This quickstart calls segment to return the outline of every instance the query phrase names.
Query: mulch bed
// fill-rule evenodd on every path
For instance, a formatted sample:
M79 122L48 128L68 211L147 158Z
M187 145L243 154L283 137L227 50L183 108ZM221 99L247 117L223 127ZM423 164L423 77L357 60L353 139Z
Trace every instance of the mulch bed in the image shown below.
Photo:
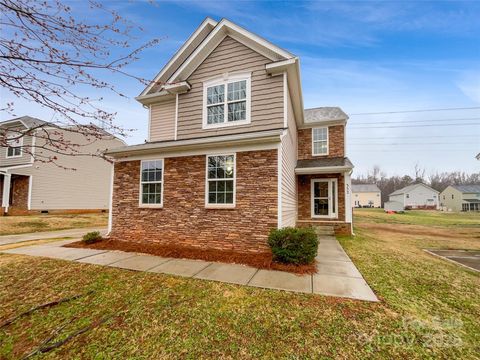
M241 253L232 251L199 249L195 248L180 246L169 246L157 244L145 244L122 241L111 239L106 239L92 244L86 244L80 241L64 245L65 247L82 248L87 248L101 250L118 250L128 252L135 252L148 254L165 257L193 259L218 262L243 264L262 269L277 270L290 272L300 274L312 274L316 272L316 263L305 265L298 265L278 263L273 261L271 253Z

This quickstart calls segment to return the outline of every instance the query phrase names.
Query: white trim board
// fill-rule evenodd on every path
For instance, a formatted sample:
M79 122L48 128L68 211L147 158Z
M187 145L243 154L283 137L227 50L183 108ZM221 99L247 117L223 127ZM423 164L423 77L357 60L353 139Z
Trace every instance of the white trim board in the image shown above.
M142 92L139 96L143 96L149 92L152 88L160 79L175 63L184 52L188 50L188 48L192 43L203 31L209 27L214 28L218 23L214 20L208 17L207 17L193 33L189 37L176 53L172 57L168 62L155 77L151 82Z
M135 155L127 157L121 157L114 160L117 162L156 159L160 156L163 158L170 158L191 156L212 154L216 153L235 152L257 151L277 149L278 147L278 142L268 142L270 143L265 143L231 146L225 145L213 147L203 147L199 149L168 151L170 152L165 151L159 152L155 154Z

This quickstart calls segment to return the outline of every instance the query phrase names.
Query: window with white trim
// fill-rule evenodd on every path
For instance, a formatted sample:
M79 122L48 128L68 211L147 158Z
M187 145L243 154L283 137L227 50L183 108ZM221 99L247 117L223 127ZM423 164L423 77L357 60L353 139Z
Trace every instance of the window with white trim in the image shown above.
M328 155L328 127L322 127L318 128L312 128L312 154L315 155Z
M207 204L212 205L233 205L235 200L235 155L215 155L213 156L207 156Z
M203 128L220 127L234 125L238 125L250 123L250 74L237 75L221 78L223 79L209 81L204 83L204 115Z
M163 160L145 160L141 162L141 188L140 205L146 205L161 206L163 202Z
M20 134L9 134L11 135L7 135L7 152L6 156L7 158L14 157L18 157L22 156L23 136L19 138Z

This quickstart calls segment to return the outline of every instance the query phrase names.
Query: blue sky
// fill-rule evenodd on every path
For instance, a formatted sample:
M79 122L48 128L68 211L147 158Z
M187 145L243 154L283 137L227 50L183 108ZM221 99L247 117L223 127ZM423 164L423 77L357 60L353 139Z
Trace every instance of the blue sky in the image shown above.
M164 39L157 46L144 52L140 60L128 68L131 73L151 79L207 15L217 20L225 17L277 44L300 57L305 107L338 106L350 114L403 110L472 107L480 107L480 2L405 2L323 2L278 1L274 2L220 1L172 1L155 3L131 1L114 1L104 3L144 28L137 41L141 42L157 37ZM348 127L348 155L355 164L357 173L365 173L376 164L389 174L411 174L416 163L425 168L427 172L461 170L468 172L480 172L480 162L473 158L480 150L480 125L470 125L480 123L480 109L466 110L370 115L351 115ZM126 141L130 144L144 142L147 129L147 112L132 98L142 92L142 85L130 79L113 79L119 89L131 97L129 101L105 93L105 108L118 112L118 121L126 127L139 129ZM30 115L50 120L52 114L28 104ZM82 15L82 9L78 2L72 2L72 7ZM415 127L378 128L380 126L400 126L415 125Z

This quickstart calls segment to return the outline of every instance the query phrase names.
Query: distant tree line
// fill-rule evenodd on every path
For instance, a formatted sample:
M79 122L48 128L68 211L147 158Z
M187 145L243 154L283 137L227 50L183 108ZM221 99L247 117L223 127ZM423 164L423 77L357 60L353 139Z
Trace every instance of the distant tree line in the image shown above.
M480 184L480 173L473 173L469 174L461 171L434 173L427 176L425 170L416 165L414 169L413 176L408 175L398 176L387 176L387 174L381 170L379 166L374 166L373 169L366 174L362 174L352 179L352 184L376 184L382 192L381 196L382 206L388 199L388 195L397 190L409 185L420 182L428 185L440 192L450 185Z

